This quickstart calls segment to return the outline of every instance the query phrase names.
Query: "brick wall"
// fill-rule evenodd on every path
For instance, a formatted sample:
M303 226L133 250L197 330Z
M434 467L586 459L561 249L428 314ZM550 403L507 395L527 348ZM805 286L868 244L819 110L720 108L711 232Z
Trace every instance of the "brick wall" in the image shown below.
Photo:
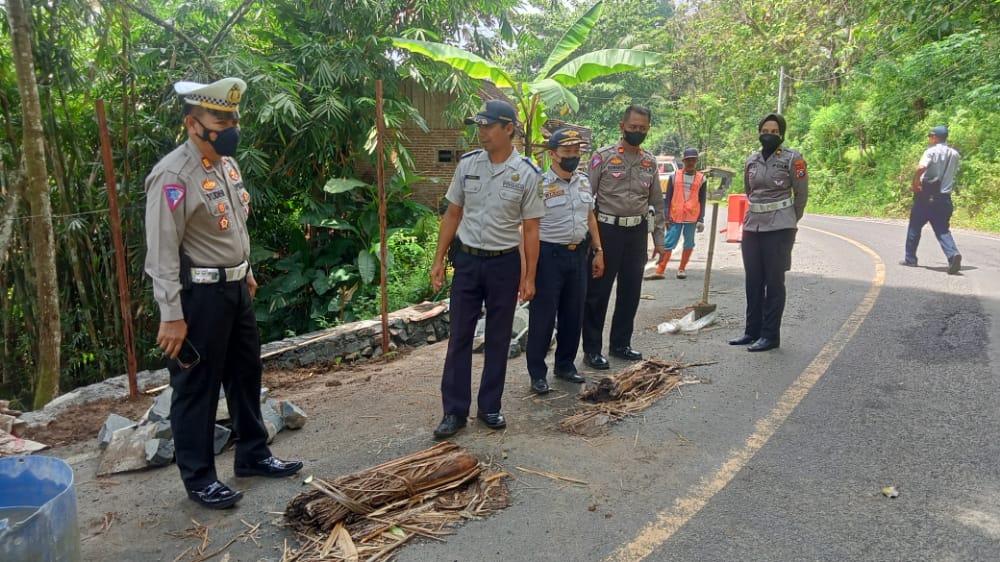
M426 133L417 128L405 128L400 131L408 139L405 143L410 152L416 167L416 174L429 178L437 178L437 182L419 182L413 185L414 199L434 209L438 209L439 205L447 190L461 155L475 147L467 147L461 129L431 129ZM439 152L446 153L451 162L439 162Z

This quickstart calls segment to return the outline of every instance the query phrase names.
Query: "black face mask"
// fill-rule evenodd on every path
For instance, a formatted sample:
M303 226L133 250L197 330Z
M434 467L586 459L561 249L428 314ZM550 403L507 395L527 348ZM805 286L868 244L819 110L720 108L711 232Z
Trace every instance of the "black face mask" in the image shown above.
M238 127L234 126L218 131L207 128L199 119L193 118L203 127L203 131L199 136L200 139L210 144L218 155L231 157L235 156L236 151L240 138L240 133ZM215 133L215 139L211 140L211 133Z
M623 138L629 145L637 147L640 146L645 139L647 135L647 133L639 131L623 131Z
M768 154L772 153L779 147L782 142L782 137L774 134L759 134L759 140L764 152Z
M563 170L567 172L573 172L578 168L581 157L577 156L575 157L563 157L558 163Z

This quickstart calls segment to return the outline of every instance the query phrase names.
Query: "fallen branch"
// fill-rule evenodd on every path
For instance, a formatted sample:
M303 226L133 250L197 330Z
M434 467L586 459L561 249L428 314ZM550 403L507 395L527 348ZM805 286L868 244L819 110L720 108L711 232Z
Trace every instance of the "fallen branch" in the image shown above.
M522 467L514 467L518 470L524 472L541 476L555 480L582 485L590 485L587 481L580 480L555 474L550 472L533 469Z

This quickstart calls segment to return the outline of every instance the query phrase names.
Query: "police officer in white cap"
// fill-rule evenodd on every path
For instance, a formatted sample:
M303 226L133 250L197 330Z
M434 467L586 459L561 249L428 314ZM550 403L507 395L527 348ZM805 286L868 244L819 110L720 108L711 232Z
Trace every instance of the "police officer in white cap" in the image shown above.
M260 413L261 365L259 336L252 301L257 288L249 262L250 251L247 224L250 197L234 157L239 140L239 102L246 88L244 80L228 77L206 85L182 80L173 87L184 98L186 141L161 160L145 180L147 252L145 270L150 275L161 316L157 341L167 358L173 395L170 414L178 468L190 499L208 508L221 509L233 506L243 495L218 480L214 463L215 418L220 388L224 388L236 440L235 476L284 477L298 472L304 465L299 461L284 461L273 457L267 445L267 432Z

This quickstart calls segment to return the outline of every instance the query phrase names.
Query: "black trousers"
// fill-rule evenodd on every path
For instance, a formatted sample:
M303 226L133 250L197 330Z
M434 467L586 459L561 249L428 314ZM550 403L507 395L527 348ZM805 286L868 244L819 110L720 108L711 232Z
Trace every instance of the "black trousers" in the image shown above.
M209 284L193 284L181 292L181 301L188 327L188 339L200 356L200 361L189 369L183 369L177 361L169 361L170 381L173 388L170 419L174 437L176 460L185 486L189 489L203 488L217 479L214 461L214 430L220 387L224 388L236 440L236 464L250 464L271 456L267 443L267 432L261 418L260 399L262 367L258 329L247 284L243 281Z
M605 270L603 278L589 278L584 315L584 325L582 335L584 353L601 353L603 330L613 284L617 281L616 302L610 332L610 349L617 349L631 345L634 320L640 298L643 272L647 257L648 232L645 222L633 227L628 227L599 223L600 234L604 252Z
M519 283L521 274L520 254L516 252L494 257L475 256L456 250L452 255L454 270L451 289L450 312L450 334L441 385L443 413L468 417L471 403L472 350L475 328L485 302L486 316L484 363L478 395L478 412L495 413L500 411Z
M745 287L747 304L746 315L745 334L755 338L761 337L780 340L780 326L786 299L785 272L790 269L792 249L796 232L793 228L768 232L756 232L744 230L741 247L745 273Z
M581 337L583 310L589 275L588 244L582 244L574 250L569 250L566 246L541 242L536 277L536 294L530 305L526 360L529 376L533 379L544 379L548 373L545 359L557 319L558 325L554 363L555 369L561 372L572 372L576 370L574 363Z

